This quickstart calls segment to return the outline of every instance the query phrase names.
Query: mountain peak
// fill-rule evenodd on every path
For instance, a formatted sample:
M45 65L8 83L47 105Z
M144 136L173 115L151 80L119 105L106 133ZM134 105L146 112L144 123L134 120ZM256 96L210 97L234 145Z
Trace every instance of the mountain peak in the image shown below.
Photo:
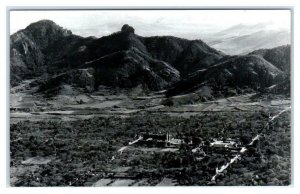
M63 28L59 26L56 23L51 20L43 19L45 20L42 20L32 23L26 27L27 30L40 28L42 27L46 27L50 28L48 27L55 28Z
M28 27L32 25L38 25L39 24L40 25L45 24L43 25L47 24L52 25L57 25L54 21L47 19L43 19L36 22L32 23L31 23Z
M20 31L16 33L16 37L21 33L27 37L27 39L29 39L41 49L44 49L49 45L55 42L56 41L61 39L72 35L72 32L58 25L54 22L50 20L41 20L36 22L32 23L23 30ZM17 39L13 41L24 41L24 37L23 39Z
M122 32L129 33L134 33L135 31L135 29L131 26L127 25L129 24L124 24L121 29Z
M51 20L48 20L44 19L46 20L41 20L31 24L25 28L25 30L30 32L36 35L45 36L45 35L49 35L49 33L53 33L58 34L62 36L67 36L72 34L73 33L69 30L65 29L57 24Z

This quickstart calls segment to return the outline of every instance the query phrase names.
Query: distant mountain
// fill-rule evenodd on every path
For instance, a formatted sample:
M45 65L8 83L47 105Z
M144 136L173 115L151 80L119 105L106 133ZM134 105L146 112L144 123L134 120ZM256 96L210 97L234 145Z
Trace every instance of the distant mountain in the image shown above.
M258 55L262 57L266 60L271 63L275 66L281 70L285 72L290 72L291 62L291 49L290 45L283 45L285 46L280 46L275 48L269 49L259 49L248 54L251 55Z
M229 55L235 55L246 54L254 50L261 49L271 48L283 45L290 44L290 33L285 30L281 30L269 29L267 24L246 25L238 24L240 25L233 26L217 33L208 35L202 38L208 43L208 45L213 47Z
M215 35L223 37L231 37L235 36L235 37L239 36L243 36L245 35L254 33L260 31L264 31L268 25L268 24L263 23L260 23L252 25L239 24L235 25L225 29L225 30L220 31L214 34Z

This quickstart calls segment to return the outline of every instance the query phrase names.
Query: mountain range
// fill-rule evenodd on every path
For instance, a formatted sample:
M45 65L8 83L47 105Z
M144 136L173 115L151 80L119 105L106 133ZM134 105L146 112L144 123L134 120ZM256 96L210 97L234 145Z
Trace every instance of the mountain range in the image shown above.
M254 89L265 88L282 81L284 75L290 71L290 45L269 49L257 50L245 55L228 55L210 46L201 40L190 40L169 36L163 36L143 37L135 34L135 29L127 24L123 25L119 32L99 38L78 36L49 20L40 20L17 32L10 36L10 83L12 87L19 85L23 80L37 78L35 84L41 92L59 87L63 84L68 84L84 89L89 92L97 90L98 86L103 85L111 87L131 88L141 85L148 90L155 91L168 89L167 94L174 95L194 90L204 84L215 90L226 87L238 88L247 87Z
M231 55L235 55L246 54L255 50L262 49L262 48L266 49L270 49L278 46L290 44L291 36L288 30L282 29L274 29L266 23L258 23L260 24L251 25L239 24L218 32L216 33L211 33L203 36L203 40L207 42L209 46L211 46L227 54Z

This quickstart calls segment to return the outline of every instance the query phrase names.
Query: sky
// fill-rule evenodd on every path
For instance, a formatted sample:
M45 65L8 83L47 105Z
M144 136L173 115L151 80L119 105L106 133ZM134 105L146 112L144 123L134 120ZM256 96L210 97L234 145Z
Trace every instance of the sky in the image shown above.
M290 32L291 16L290 10L128 10L93 10L95 11L88 10L84 11L82 10L76 11L72 10L63 10L59 11L10 11L10 35L21 29L23 29L31 23L44 19L48 19L53 21L59 25L70 30L75 34L86 37L91 36L101 37L120 30L123 24L128 24L134 27L136 34L143 36L166 35L171 35L191 39L195 39L200 38L206 34L219 32L233 26L239 25L254 26L270 30L285 30Z

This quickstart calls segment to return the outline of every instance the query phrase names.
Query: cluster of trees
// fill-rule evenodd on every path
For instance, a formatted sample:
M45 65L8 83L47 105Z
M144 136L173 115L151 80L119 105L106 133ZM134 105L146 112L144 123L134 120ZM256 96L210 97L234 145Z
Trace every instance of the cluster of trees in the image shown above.
M191 151L195 147L188 145L182 145L178 152L146 152L136 149L126 151L121 155L117 155L117 150L138 137L141 132L162 133L168 132L176 137L184 139L188 141L197 137L199 141L210 141L214 138L228 138L239 139L243 146L248 144L264 125L267 118L263 112L230 113L223 112L205 113L187 118L169 116L161 114L140 114L127 118L112 117L106 118L102 117L84 120L72 121L28 121L11 124L10 134L11 166L18 166L25 159L36 156L56 158L46 165L40 165L38 169L32 173L19 174L20 181L15 185L82 185L93 177L93 173L98 172L98 176L103 176L111 170L123 166L131 167L129 173L143 177L150 176L153 184L163 177L171 177L177 180L179 184L188 185L207 185L214 174L216 168L221 166L230 160L231 156L225 153L213 152L200 161L196 157ZM278 185L285 185L290 183L290 115L286 112L279 120L274 121L266 133L265 137L252 147L248 149L247 155L241 161L231 166L224 175L218 177L216 184L221 185L263 185L267 184ZM115 160L110 160L115 156ZM240 177L235 179L232 177Z

